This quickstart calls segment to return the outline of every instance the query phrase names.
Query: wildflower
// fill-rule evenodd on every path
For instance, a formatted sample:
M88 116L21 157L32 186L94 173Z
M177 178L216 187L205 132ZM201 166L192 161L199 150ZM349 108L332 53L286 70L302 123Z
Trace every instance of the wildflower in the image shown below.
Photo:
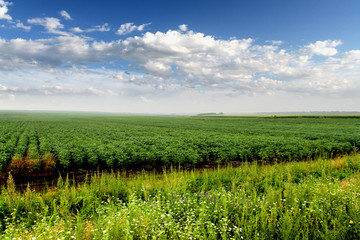
M351 220L350 219L350 224L354 224L355 223Z

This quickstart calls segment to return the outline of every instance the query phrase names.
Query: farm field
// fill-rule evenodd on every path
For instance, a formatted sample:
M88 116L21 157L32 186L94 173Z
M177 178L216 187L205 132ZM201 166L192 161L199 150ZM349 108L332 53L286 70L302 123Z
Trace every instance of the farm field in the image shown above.
M3 112L0 116L0 154L2 178L8 181L0 187L0 239L262 239L358 239L360 235L360 157L357 153L360 143L360 118L356 116L196 116L190 117L160 116L127 116L96 114L59 113ZM30 185L23 191L17 191L16 182L24 176L30 179L47 175L59 176L56 183L35 191ZM66 173L86 172L95 169L81 182L65 177ZM233 167L233 162L240 163L238 167Z
M127 116L84 114L13 112L0 113L0 170L4 174L11 171L14 176L31 176L81 170L114 169L159 169L172 166L194 167L203 166L210 163L218 163L255 161L268 163L288 161L313 159L321 156L328 157L351 152L360 147L360 120L359 116L297 117L250 117L228 116L167 117L163 116Z

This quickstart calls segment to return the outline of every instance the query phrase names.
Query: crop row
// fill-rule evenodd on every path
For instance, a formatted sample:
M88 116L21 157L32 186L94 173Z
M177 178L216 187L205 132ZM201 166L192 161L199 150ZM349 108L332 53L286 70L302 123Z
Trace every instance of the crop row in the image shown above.
M29 172L37 172L51 169L62 170L90 169L157 168L165 166L186 166L191 167L212 162L219 163L231 161L286 161L302 159L311 159L321 155L335 155L352 151L360 146L360 119L281 119L259 118L206 118L195 117L191 118L159 117L127 117L95 116L60 117L52 115L46 117L34 115L30 118L20 119L14 117L0 118L0 165L3 172L10 170L20 173Z

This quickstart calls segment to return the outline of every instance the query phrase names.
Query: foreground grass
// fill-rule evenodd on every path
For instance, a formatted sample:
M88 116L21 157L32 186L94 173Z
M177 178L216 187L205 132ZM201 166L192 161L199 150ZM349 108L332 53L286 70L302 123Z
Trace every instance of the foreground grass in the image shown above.
M308 162L296 162L262 166L255 164L245 164L239 168L228 167L211 170L207 169L199 171L170 171L164 174L145 173L128 177L121 174L108 174L96 175L81 184L74 185L67 179L59 179L56 187L47 189L42 192L36 192L28 188L24 193L16 192L13 180L9 178L7 187L3 187L0 196L0 219L1 239L171 239L360 239L360 155L327 160L320 160Z

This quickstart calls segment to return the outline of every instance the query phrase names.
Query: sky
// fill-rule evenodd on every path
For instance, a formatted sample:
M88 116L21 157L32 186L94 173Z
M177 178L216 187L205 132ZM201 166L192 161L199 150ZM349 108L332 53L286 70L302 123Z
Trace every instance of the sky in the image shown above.
M169 113L174 114L213 112L235 113L333 111L360 111L360 1L356 0L208 0L195 0L116 1L112 0L90 1L0 0L0 110L30 110L89 111L131 113Z

